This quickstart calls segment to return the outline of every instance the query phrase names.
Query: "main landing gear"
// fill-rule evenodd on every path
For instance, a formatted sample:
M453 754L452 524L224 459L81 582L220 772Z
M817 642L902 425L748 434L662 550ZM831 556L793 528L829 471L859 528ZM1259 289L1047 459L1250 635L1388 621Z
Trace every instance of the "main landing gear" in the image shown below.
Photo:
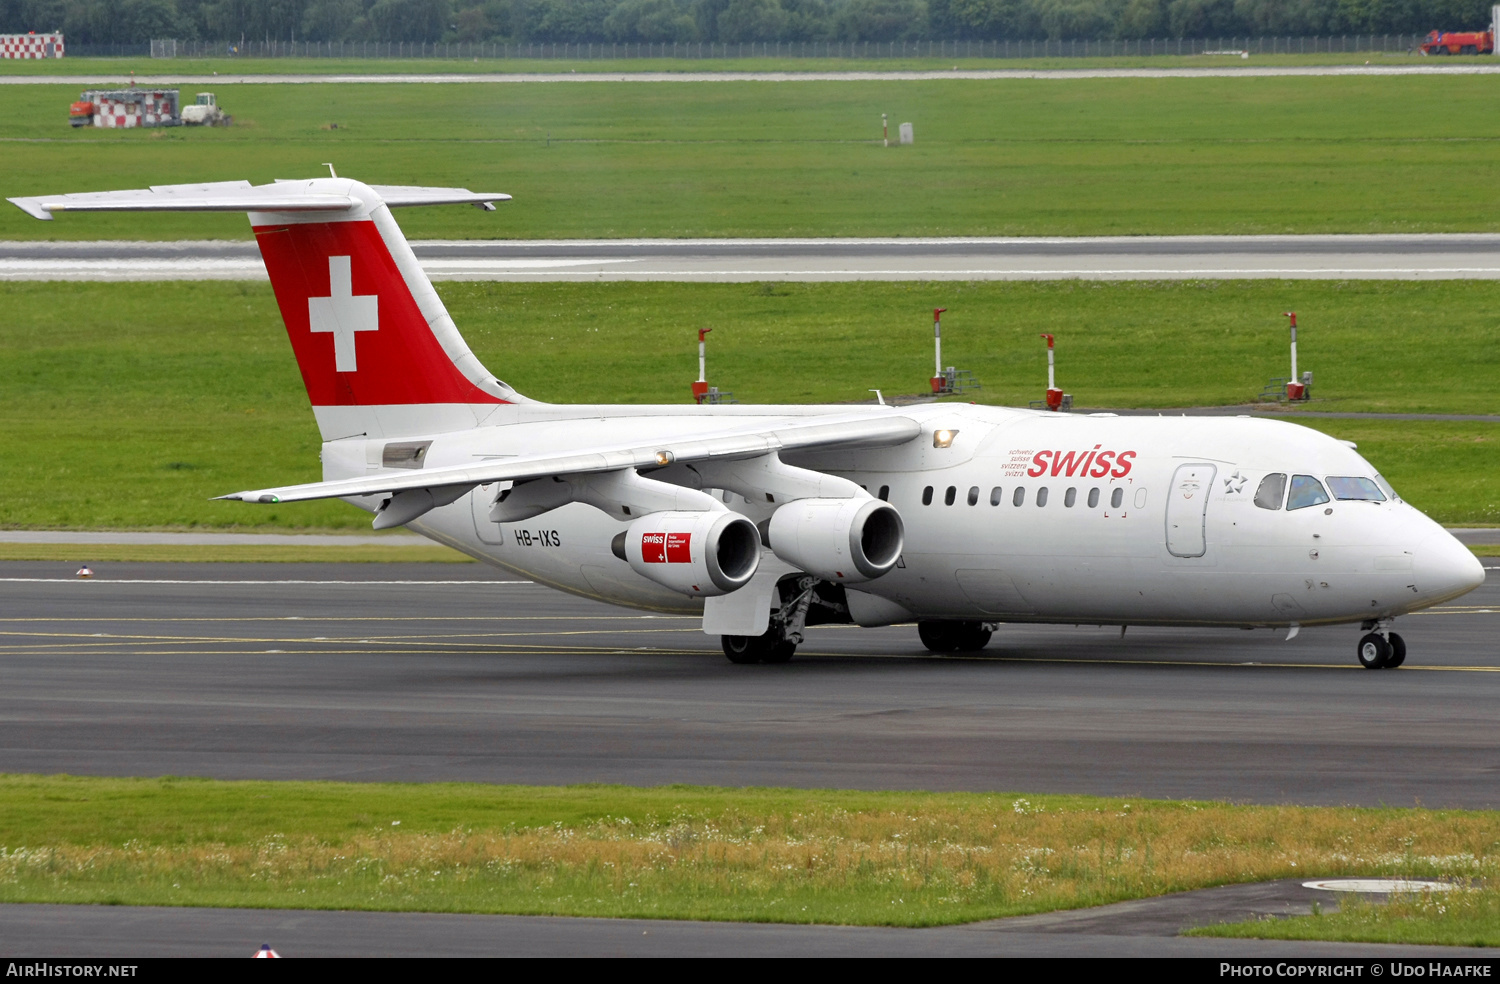
M963 652L983 650L990 640L993 630L986 623L974 621L938 621L918 621L919 636L924 646L930 651L936 653Z
M1368 620L1360 627L1368 633L1359 640L1357 654L1360 664L1367 669L1392 669L1402 665L1406 657L1406 645L1403 638L1398 634L1388 631L1392 620L1384 619L1381 620Z
M778 584L779 607L772 610L768 629L764 634L755 637L721 635L721 644L726 657L734 664L780 664L790 661L803 638L802 630L810 623L848 622L848 609L837 586L827 586L821 593L817 578L804 575L785 578Z

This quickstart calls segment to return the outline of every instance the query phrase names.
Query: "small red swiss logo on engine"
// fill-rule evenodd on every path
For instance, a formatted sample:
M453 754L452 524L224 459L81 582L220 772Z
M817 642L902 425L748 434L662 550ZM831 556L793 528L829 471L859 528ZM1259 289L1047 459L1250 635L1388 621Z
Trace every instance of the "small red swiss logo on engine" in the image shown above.
M642 562L647 563L691 563L691 533L674 533L642 533L641 544Z

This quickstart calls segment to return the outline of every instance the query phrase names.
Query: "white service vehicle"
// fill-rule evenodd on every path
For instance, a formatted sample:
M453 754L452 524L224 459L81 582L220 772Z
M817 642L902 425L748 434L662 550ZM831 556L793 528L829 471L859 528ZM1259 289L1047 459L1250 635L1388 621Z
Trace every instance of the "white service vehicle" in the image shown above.
M1391 620L1467 593L1484 581L1484 569L1468 549L1398 495L1353 446L1295 424L1248 418L1079 415L946 403L916 407L552 405L524 397L481 365L464 342L393 218L393 206L469 203L489 209L509 196L456 189L371 186L347 179L323 178L258 186L235 182L10 200L40 220L62 211L247 211L323 436L323 482L242 491L223 497L269 504L338 497L373 512L375 529L404 525L496 566L577 595L646 610L698 614L733 662L782 662L791 657L806 625L833 622L878 626L916 621L923 642L935 652L983 648L998 622L1283 627L1333 623L1361 624L1358 660L1371 669L1400 666L1407 651Z
M198 92L193 104L183 106L179 117L184 125L229 126L233 119L223 113L217 103L215 94L210 92Z

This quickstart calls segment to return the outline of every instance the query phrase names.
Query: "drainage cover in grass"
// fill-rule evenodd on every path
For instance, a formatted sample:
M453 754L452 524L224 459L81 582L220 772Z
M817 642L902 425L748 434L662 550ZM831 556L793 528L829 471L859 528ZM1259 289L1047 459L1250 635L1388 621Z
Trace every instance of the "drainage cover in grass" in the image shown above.
M1452 883L1428 880L1362 878L1313 881L1302 883L1305 888L1348 893L1415 894L1425 892L1449 891L1455 887Z

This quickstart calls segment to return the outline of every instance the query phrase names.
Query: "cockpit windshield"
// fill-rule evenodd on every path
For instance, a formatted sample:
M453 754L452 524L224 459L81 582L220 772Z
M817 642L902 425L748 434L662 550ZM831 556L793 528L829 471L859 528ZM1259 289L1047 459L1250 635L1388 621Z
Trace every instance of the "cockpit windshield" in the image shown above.
M1286 506L1288 511L1309 507L1331 501L1321 483L1315 478L1309 475L1292 475L1291 486Z
M1280 510L1285 491L1287 477L1285 473L1273 473L1265 476L1258 487L1253 500L1255 505L1263 509L1274 510Z
M1335 499L1342 500L1371 501L1385 501L1386 496L1373 479L1361 477L1346 477L1328 476L1326 482Z

